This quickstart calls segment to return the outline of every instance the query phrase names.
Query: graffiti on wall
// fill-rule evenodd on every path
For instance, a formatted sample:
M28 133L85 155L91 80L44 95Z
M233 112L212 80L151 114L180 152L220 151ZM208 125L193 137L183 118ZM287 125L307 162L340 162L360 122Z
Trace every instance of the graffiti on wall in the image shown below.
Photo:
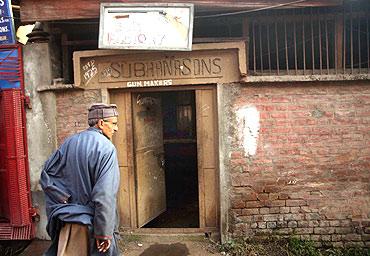
M98 72L98 70L96 66L95 65L95 60L91 60L82 67L83 73L83 77L85 81L85 84L88 84L91 80L91 79L95 77L95 76Z
M258 140L260 125L260 114L256 107L252 106L246 106L237 110L236 115L237 120L239 129L239 140L244 150L246 156L254 156L257 150Z

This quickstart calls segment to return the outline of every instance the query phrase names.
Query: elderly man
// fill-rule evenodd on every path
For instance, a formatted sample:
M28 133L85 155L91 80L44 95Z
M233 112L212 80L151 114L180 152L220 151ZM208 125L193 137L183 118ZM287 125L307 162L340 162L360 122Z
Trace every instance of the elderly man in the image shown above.
M46 201L46 210L48 218L47 231L52 240L52 245L44 255L75 255L82 256L87 255L119 255L118 249L115 237L118 224L116 209L116 196L119 185L119 171L116 150L111 140L114 133L118 130L117 123L117 106L99 103L93 105L89 108L88 119L89 128L66 139L64 143L54 152L46 162L42 171L40 183L45 193Z

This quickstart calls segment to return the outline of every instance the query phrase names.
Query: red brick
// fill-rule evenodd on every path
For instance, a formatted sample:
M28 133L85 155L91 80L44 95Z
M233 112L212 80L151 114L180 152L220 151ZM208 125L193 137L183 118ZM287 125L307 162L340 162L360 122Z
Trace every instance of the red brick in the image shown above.
M267 228L270 229L275 229L277 227L277 223L275 222L267 222Z
M239 199L232 199L231 202L231 207L235 209L241 209L245 207L246 205L246 204L243 200Z
M286 206L303 206L307 205L307 202L304 200L286 200Z
M309 222L307 221L298 221L298 227L307 228L309 227Z
M279 110L276 106L272 105L265 105L262 107L264 111L269 111L267 112L274 111L275 109Z
M279 118L286 119L288 116L286 112L274 112L269 115L273 118Z
M288 227L291 228L296 228L298 225L297 221L288 221Z
M257 197L259 201L264 201L269 199L269 194L267 193L261 193L257 194Z
M351 227L335 227L335 233L340 234L347 234L352 232L353 231Z
M294 88L288 84L282 84L277 87L269 84L257 87L249 86L238 87L235 102L231 107L237 106L256 105L261 115L257 154L248 161L230 162L243 171L248 171L248 176L237 176L242 180L238 182L231 172L232 184L248 191L252 188L256 194L263 194L259 197L260 201L251 201L247 209L260 209L259 213L253 216L256 222L264 222L261 217L272 214L283 215L289 220L276 222L276 234L285 235L293 235L298 228L316 228L312 238L318 242L343 244L343 235L361 231L364 235L360 237L366 240L366 232L370 232L362 220L369 219L367 199L370 192L368 187L370 154L369 144L370 124L370 105L360 101L368 102L370 91L369 82L349 82L317 83L295 83ZM236 133L230 138L236 149L240 146ZM298 227L287 229L288 221L296 221ZM246 160L243 156L235 154L230 157ZM238 131L236 124L230 123L232 130ZM286 184L294 178L298 182L293 184ZM363 242L350 240L346 244ZM312 233L298 235L305 238ZM334 229L335 234L324 234ZM359 219L356 223L353 218ZM237 170L232 168L232 172ZM269 194L267 199L265 194Z
M270 212L270 208L269 208L263 207L265 208L260 208L259 211L259 213L264 215L265 214L269 214Z
M257 201L249 201L245 203L245 207L248 208L258 208L262 206L261 202Z
M271 207L273 208L269 208L269 213L271 214L280 213L280 207Z
M97 102L101 102L101 95L99 90L78 90L74 91L62 92L56 94L56 119L57 141L60 145L64 140L66 138L71 135L86 129L88 127L87 120L87 110L91 104Z
M249 209L242 209L242 214L245 215L255 215L259 214L259 209L257 208L253 208Z
M266 222L258 222L258 228L263 229L267 228L266 227Z
M272 207L285 206L285 200L273 200L275 201L271 201L271 205L270 206Z
M242 194L242 198L246 201L257 201L257 194L254 192L250 192L248 193L244 193Z
M234 159L239 159L244 157L244 156L243 152L232 152L231 154L231 158Z
M268 185L264 187L264 192L269 193L275 193L280 191L281 189L282 188L278 185Z
M344 236L344 240L347 241L361 241L362 239L361 235L359 234L348 234Z
M264 221L277 221L281 219L279 216L280 215L274 214L270 214L268 215L264 215L263 218Z
M370 241L370 234L364 234L361 236L363 241Z
M295 231L291 228L281 228L274 231L274 233L281 235L288 235L293 234L293 231Z
M273 96L271 101L275 103L286 103L291 102L291 98L289 97L283 97Z
M295 228L294 231L295 234L312 234L313 232L313 228Z
M335 228L329 227L322 228L320 227L315 227L314 229L314 233L317 234L334 234L335 232Z
M289 199L289 195L285 193L280 193L279 195L279 199Z

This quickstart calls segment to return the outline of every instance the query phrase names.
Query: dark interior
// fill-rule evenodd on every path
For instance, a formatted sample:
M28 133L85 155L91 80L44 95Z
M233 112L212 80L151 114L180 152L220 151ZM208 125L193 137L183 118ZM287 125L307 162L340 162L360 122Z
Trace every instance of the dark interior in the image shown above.
M183 91L181 92L167 92L162 94L163 131L164 139L165 161L166 197L167 209L168 210L143 227L147 228L195 228L199 227L199 211L198 188L197 154L196 133L195 102L194 91Z

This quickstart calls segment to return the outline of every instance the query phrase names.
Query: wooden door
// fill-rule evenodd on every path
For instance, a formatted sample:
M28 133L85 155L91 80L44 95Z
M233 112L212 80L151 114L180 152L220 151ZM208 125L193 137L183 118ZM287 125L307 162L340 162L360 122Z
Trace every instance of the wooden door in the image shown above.
M137 187L137 213L138 227L142 227L166 210L166 195L165 184L164 161L163 132L163 127L161 99L159 94L151 93L133 93L132 103L134 131L134 147Z
M204 89L196 90L196 104L197 126L197 139L198 161L199 198L200 228L218 228L219 203L218 167L217 169L218 161L217 153L216 149L218 145L217 138L217 118L215 110L216 110L216 90L211 88L212 89Z
M120 227L131 228L137 226L136 217L136 200L134 190L135 192L135 185L133 157L132 113L131 108L131 92L118 92L110 94L110 102L117 104L118 111L119 115L118 120L118 124L119 130L115 134L113 138L113 142L117 148L117 152L121 177L120 178L120 186L118 194L118 205L120 221Z

